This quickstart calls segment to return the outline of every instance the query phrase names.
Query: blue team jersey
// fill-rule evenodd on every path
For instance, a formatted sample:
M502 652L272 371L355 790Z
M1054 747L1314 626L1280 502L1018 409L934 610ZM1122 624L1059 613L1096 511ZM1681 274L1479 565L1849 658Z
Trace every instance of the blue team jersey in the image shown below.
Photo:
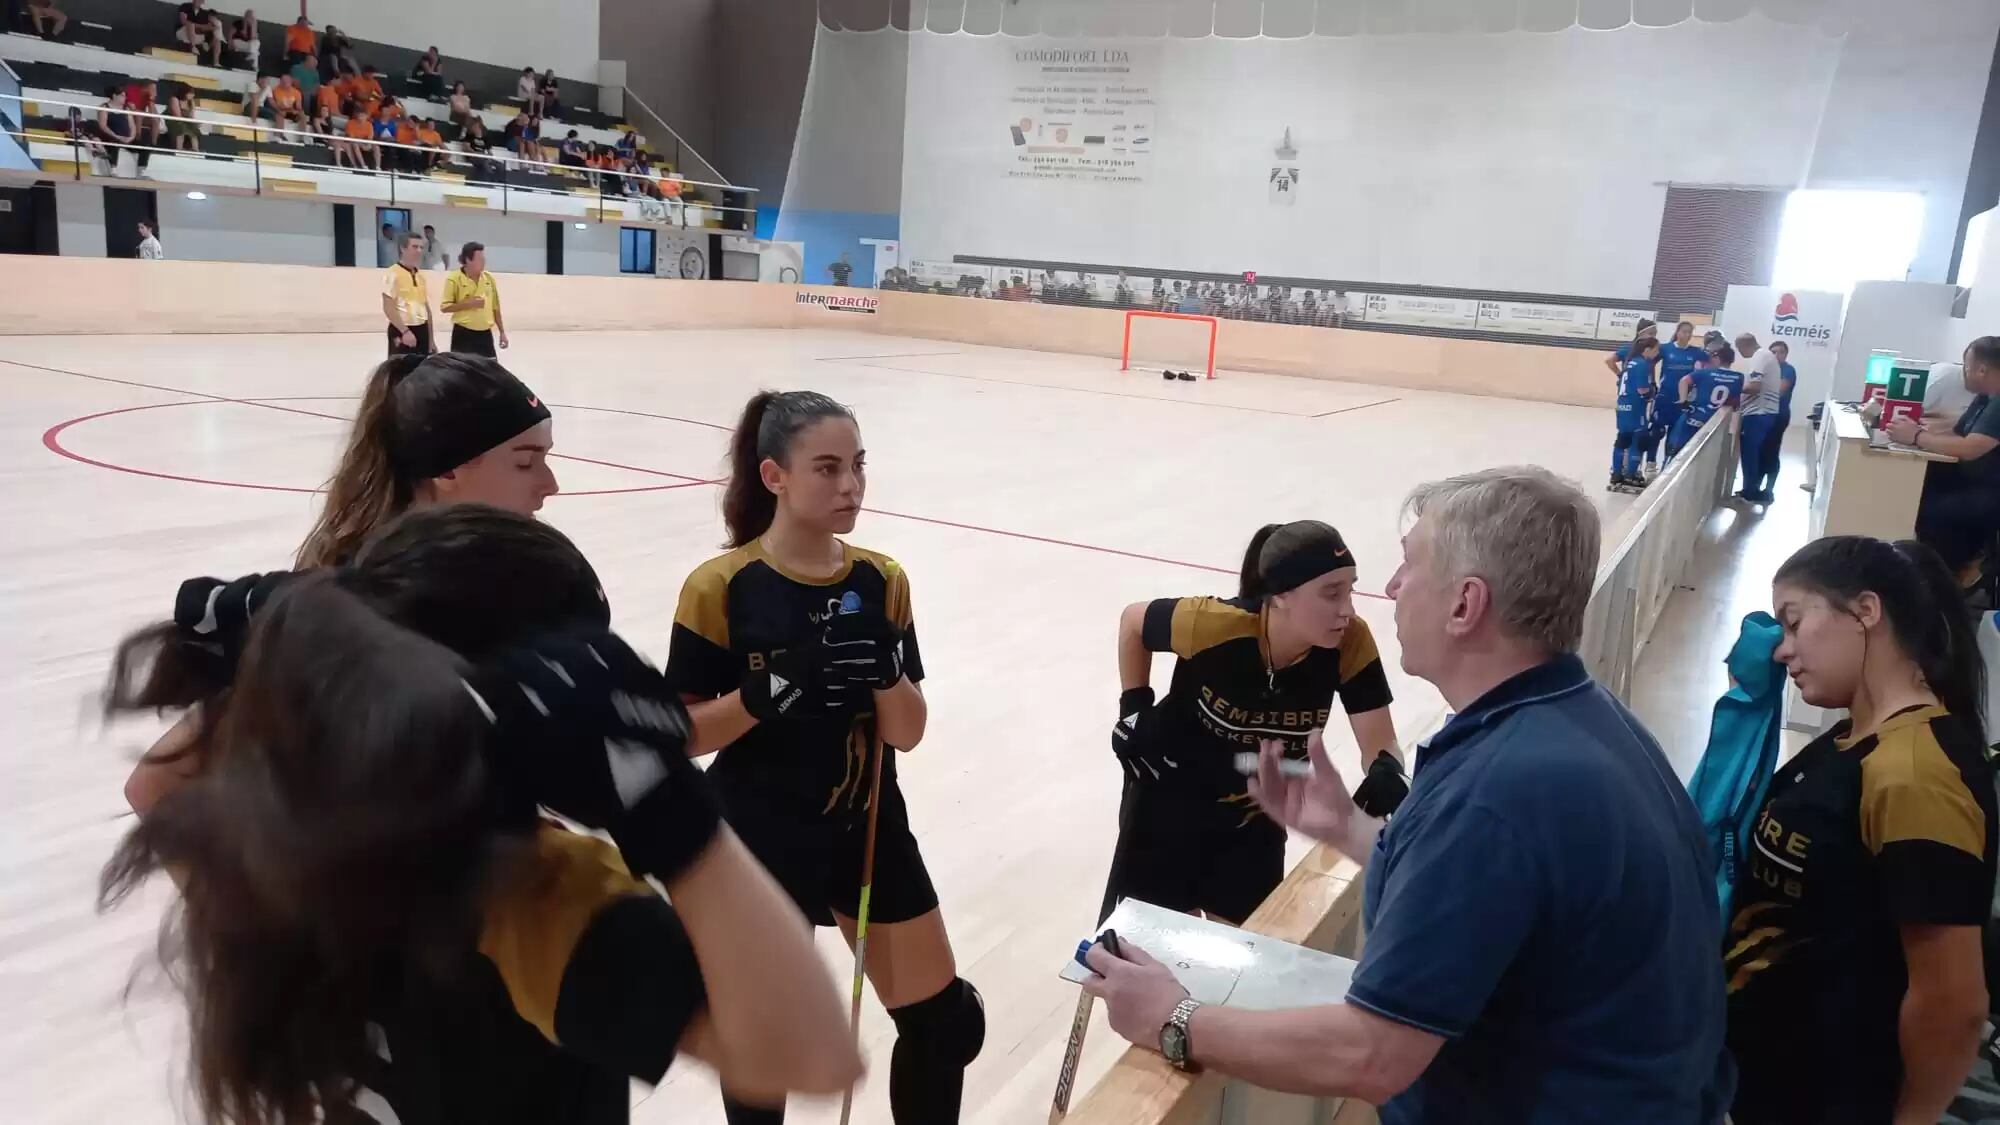
M1711 367L1694 372L1695 384L1693 401L1686 408L1688 421L1697 425L1705 422L1720 407L1737 405L1742 392L1744 374L1726 367Z
M1652 361L1640 357L1627 360L1620 376L1616 409L1619 430L1637 429L1644 424L1647 403L1652 387Z
M1662 390L1655 409L1670 415L1679 411L1679 389L1682 378L1693 373L1697 362L1706 355L1704 349L1694 346L1683 347L1669 342L1661 347L1659 384Z
M1783 382L1781 386L1780 414L1786 416L1790 415L1792 395L1796 384L1796 368L1788 362L1781 362L1780 366Z

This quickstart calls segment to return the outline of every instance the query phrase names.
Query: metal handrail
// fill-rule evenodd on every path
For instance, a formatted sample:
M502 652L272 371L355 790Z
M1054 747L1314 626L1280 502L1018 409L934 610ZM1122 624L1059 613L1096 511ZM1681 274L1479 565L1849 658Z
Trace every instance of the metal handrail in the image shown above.
M490 156L480 156L443 146L407 145L396 142L339 135L321 139L354 145L421 153L441 152L473 160L490 160L517 167L547 169L551 175L580 172L587 175L625 177L640 175L630 172L585 168L553 162L524 159L498 146ZM287 130L249 118L244 125L192 116L171 115L158 110L119 109L131 117L183 122L213 128L249 129L255 135L320 137L308 130ZM102 102L79 102L24 95L0 94L0 98L42 106L58 106L79 109L94 115L108 106ZM694 188L740 191L752 190L725 183L690 179L677 175L662 175L656 172L649 178L658 183L674 182L684 191ZM126 147L143 148L153 152L172 152L172 148L134 144ZM742 208L717 208L724 210L746 210ZM24 112L23 133L26 128Z
M707 168L708 174L719 180L726 180L720 170L697 150L627 85L622 87L623 97L638 106L655 125L674 138L678 151L683 151ZM755 193L756 189L725 182L719 185L704 185L725 187L731 190L744 191Z

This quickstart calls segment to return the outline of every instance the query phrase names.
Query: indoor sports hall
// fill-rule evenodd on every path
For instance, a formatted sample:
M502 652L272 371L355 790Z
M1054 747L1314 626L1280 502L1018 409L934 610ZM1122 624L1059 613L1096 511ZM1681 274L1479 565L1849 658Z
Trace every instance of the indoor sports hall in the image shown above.
M1923 541L1959 573L1980 653L1999 652L2000 509L1979 418L2000 376L2000 243L1985 236L2000 195L2000 8L1971 0L683 0L328 1L255 15L147 0L28 0L0 35L0 493L10 534L0 552L7 738L0 766L0 1104L35 1125L226 1120L199 1098L190 1014L209 979L164 971L184 870L100 910L101 872L138 820L127 779L179 714L104 717L104 692L120 638L176 614L183 580L289 570L321 512L371 379L416 380L446 352L491 356L545 426L555 490L533 514L589 560L617 635L675 679L689 573L726 550L732 434L758 391L818 391L852 412L866 489L844 541L899 563L920 635L925 735L894 767L959 979L983 1005L957 1121L1149 1125L1452 1120L1365 1087L1237 1073L1194 1036L1192 1070L1164 1058L1171 1036L1129 1032L1115 996L1081 1008L1074 954L1097 935L1132 765L1109 745L1131 693L1121 612L1158 599L1237 598L1268 654L1271 594L1239 598L1246 547L1265 525L1312 519L1337 527L1353 613L1378 650L1394 744L1368 748L1336 707L1318 720L1344 792L1372 779L1373 750L1392 749L1412 802L1440 783L1417 749L1463 711L1403 651L1424 610L1391 597L1421 485L1501 466L1539 466L1588 497L1598 536L1580 639L1565 649L1658 748L1675 798L1736 746L1722 717L1747 613L1773 613L1773 576L1799 549L1833 537ZM1362 974L1375 918L1363 866L1294 825L1279 880L1246 918L1132 923L1195 1001L1252 1012L1316 1004L1325 987L1282 972ZM602 1079L628 1080L631 1122L914 1122L920 1035L869 987L847 1023L856 956L840 929L821 924L812 942L867 1073L844 1094L793 1086L782 1118L744 1111L685 1039L658 1082L590 1055L558 959L549 1014L531 1009L515 976L496 1020ZM1851 714L1803 696L1767 645L1752 791ZM1965 1048L1940 1120L1978 1122L1995 1102L1991 1022ZM430 1122L369 1079L326 1120ZM1189 663L1179 619L1151 650L1154 690ZM874 930L890 982L908 948L894 920ZM396 1038L369 1022L372 1050L393 1068ZM1503 1121L1537 1114L1473 1088ZM758 430L764 476L789 467Z

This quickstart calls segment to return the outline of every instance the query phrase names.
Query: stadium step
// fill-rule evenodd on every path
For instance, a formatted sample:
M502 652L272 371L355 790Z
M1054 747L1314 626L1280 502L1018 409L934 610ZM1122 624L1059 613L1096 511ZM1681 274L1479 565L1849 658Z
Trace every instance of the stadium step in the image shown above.
M452 193L446 193L443 198L448 206L465 208L484 209L488 207L487 201L480 196Z
M318 186L313 180L285 179L273 177L264 177L263 184L267 190L282 194L318 194Z
M189 73L170 73L167 77L168 81L178 82L194 88L208 90L219 90L223 88L220 82L211 77L199 74Z
M198 61L193 53L183 50L158 46L147 47L143 53L147 56L168 61L190 65L198 65Z

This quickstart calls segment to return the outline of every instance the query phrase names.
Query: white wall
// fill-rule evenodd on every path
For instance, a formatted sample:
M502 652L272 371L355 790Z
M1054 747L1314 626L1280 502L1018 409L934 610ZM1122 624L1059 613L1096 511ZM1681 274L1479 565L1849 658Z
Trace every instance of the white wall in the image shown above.
M1300 38L1123 40L1157 54L1155 167L1147 183L1102 185L1012 178L1006 124L1024 113L1010 104L1017 48L1093 46L1107 41L918 33L911 38L902 165L902 239L907 259L973 254L1615 297L1642 297L1649 291L1665 183L1767 187L1865 186L1924 191L1930 207L1915 277L1941 281L1949 256L2000 10L1991 0L1907 0L1879 4L1845 36L1753 15L1723 23L1693 20L1662 28ZM1301 188L1290 208L1267 202L1265 183L1280 135L1291 128ZM867 52L823 31L814 70Z
M59 181L55 185L59 253L66 256L107 257L107 247L102 187L95 183L66 183Z
M421 50L435 43L445 55L514 67L533 66L538 70L553 66L560 77L596 82L600 16L597 0L311 0L308 12L317 29L332 24L357 37ZM260 10L260 21L285 25L296 20L296 11Z
M332 203L214 195L200 201L188 199L185 191L163 190L157 192L156 210L160 223L159 237L168 256L177 259L325 266L336 264Z
M615 223L589 223L584 230L577 230L575 223L571 223L564 230L564 272L568 275L584 275L619 276L619 225Z
M411 207L413 224L420 231L425 224L433 225L447 252L449 264L455 268L460 250L467 241L478 241L486 246L487 267L499 273L547 273L546 218L507 216L491 212L447 207ZM357 208L357 238L365 240L364 253L357 253L357 264L373 264L376 221L373 208Z

